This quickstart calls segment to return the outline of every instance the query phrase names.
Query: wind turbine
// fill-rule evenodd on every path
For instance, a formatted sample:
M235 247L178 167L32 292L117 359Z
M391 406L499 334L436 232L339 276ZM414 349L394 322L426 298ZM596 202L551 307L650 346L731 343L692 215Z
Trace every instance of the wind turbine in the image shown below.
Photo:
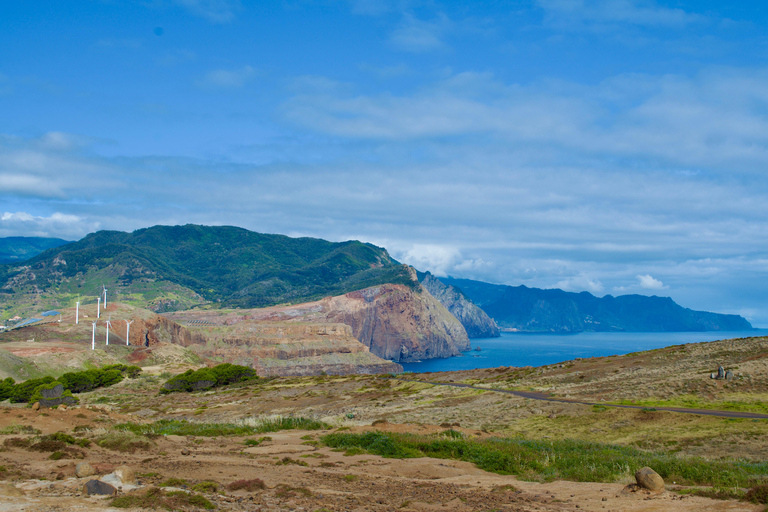
M127 347L130 343L129 342L129 338L130 326L133 322L133 320L129 322L126 318L125 323L126 321L126 343Z
M100 307L101 297L100 295L97 299L97 319L101 318L100 317Z
M105 286L103 285L102 284L103 289L104 303L104 308L106 311L107 307L107 290Z
M79 324L79 307L80 303L78 300L76 303L76 324Z
M105 325L106 325L106 344L108 347L109 343L109 330L111 326L111 314L110 316Z
M95 338L96 326L96 322L93 322L92 325L92 350L95 350Z

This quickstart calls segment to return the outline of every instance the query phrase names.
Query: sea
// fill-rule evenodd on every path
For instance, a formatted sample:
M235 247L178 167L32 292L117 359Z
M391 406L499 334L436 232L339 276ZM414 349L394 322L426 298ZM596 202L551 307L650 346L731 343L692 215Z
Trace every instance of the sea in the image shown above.
M757 336L768 336L768 329L756 329L749 331L678 332L650 333L625 333L583 332L572 334L543 334L502 332L500 338L479 338L471 340L471 350L463 352L460 356L407 363L401 363L405 371L420 373L465 370L506 366L542 366L582 358L618 355L676 345Z

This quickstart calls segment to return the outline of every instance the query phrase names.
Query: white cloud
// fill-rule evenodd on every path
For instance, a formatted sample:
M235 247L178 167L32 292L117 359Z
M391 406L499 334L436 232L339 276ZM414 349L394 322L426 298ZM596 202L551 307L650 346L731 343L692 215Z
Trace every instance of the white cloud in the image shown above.
M230 22L234 20L237 12L242 9L241 0L171 0L175 3L185 8L194 15L204 18L213 23L221 24Z
M659 6L654 1L620 0L537 0L537 5L544 10L547 23L561 29L602 29L627 25L651 27L679 28L694 23L705 21L705 17L679 9Z
M502 83L489 74L465 73L454 75L410 95L355 95L350 92L306 90L285 103L284 111L289 120L321 132L353 138L406 140L416 138L488 134L519 145L544 144L551 150L576 151L584 155L611 155L631 158L662 159L673 164L699 168L723 165L735 170L745 170L768 164L768 120L761 113L768 105L768 70L710 69L692 77L670 75L659 77L637 75L618 76L591 87L560 83L542 83L529 86Z
M0 218L0 236L24 236L61 237L67 239L78 239L88 232L99 227L97 223L86 224L80 216L56 212L48 216L37 216L24 212L4 212Z
M239 69L229 70L222 69L210 71L201 79L197 81L197 85L206 88L219 88L226 89L241 88L254 78L257 74L256 69L248 65Z
M599 294L603 292L604 288L603 284L597 279L586 274L581 274L569 277L556 283L555 288L559 288L568 291L588 291L594 294Z
M663 285L662 281L655 279L650 275L646 274L636 276L638 280L640 288L648 290L659 290L669 288Z
M443 36L453 24L445 15L441 14L433 21L427 21L421 20L415 17L410 13L406 13L400 24L394 29L390 35L390 41L395 47L405 51L419 53L433 51L444 47Z

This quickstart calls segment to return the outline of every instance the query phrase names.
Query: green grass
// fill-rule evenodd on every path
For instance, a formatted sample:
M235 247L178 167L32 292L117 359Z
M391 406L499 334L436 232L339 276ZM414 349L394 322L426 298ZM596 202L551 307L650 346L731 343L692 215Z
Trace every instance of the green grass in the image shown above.
M625 400L610 403L622 405L634 405L646 407L666 407L729 411L742 412L750 412L764 414L768 414L768 402L759 400L703 400L702 397L693 395L683 395L672 399L662 400L639 400L631 401Z
M165 435L197 436L206 437L231 436L245 436L283 430L317 430L329 428L327 424L316 420L305 418L279 417L250 422L234 423L200 423L181 420L161 420L148 424L125 423L115 426L116 430L128 431L138 435L156 436Z
M683 485L708 485L720 488L749 487L765 482L768 474L768 462L750 463L739 461L710 461L700 458L679 458L670 453L641 451L635 448L571 440L547 441L535 441L507 438L471 439L447 439L443 436L431 436L376 432L369 432L361 434L334 433L323 436L321 441L329 447L349 450L356 448L384 457L398 458L430 457L468 461L482 469L494 473L515 475L524 480L543 481L563 480L597 482L614 482L631 478L636 470L645 466L651 467L665 479Z

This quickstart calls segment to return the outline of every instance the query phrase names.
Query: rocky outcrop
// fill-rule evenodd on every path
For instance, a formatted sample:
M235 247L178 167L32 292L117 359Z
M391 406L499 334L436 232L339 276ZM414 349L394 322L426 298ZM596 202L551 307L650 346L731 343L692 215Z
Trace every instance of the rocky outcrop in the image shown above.
M431 358L451 357L470 349L469 338L463 325L425 288L419 285L415 270L409 267L410 285L384 284L308 303L248 310L206 311L195 310L170 313L165 316L195 331L200 329L209 341L219 327L227 326L228 333L217 338L221 347L236 345L246 338L248 346L260 346L261 356L280 360L282 347L278 343L267 348L265 327L257 327L263 323L282 323L283 333L303 334L292 329L308 329L307 324L344 324L350 328L352 336L378 357L395 362L405 362ZM314 343L301 349L292 341L291 357L312 357L319 354L312 353L319 345ZM324 336L332 336L330 331Z
M357 339L370 348L373 353L385 359L405 362L431 358L441 358L454 356L470 348L467 332L458 320L425 289L418 293L404 285L381 285L321 301L327 319L349 325Z
M471 301L456 287L444 284L428 272L420 279L421 285L451 313L459 320L464 327L469 338L479 338L500 337L499 328L494 320L489 317L485 312Z
M398 373L403 370L399 364L379 358L354 337L350 326L338 323L308 323L263 321L242 317L218 316L215 323L210 320L203 322L197 320L199 327L193 325L188 329L194 337L205 338L205 344L190 345L191 349L199 355L212 360L250 366L261 376L288 376L328 374L332 375ZM179 321L184 322L183 316Z

